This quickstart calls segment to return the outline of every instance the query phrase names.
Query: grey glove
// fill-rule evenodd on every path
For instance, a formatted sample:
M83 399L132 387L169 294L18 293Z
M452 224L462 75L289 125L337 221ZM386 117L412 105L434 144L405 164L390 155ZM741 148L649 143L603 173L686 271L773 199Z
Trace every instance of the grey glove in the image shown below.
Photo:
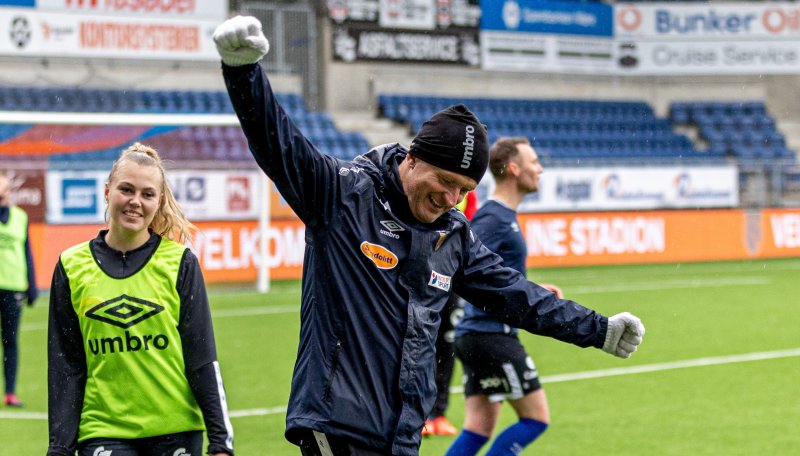
M228 66L239 66L256 63L269 52L269 42L263 34L261 23L257 18L249 16L237 16L227 20L218 26L212 36L222 61Z
M625 312L613 316L608 319L608 328L604 344L602 350L606 352L622 358L629 358L633 352L635 352L642 341L645 329L640 319L629 313Z

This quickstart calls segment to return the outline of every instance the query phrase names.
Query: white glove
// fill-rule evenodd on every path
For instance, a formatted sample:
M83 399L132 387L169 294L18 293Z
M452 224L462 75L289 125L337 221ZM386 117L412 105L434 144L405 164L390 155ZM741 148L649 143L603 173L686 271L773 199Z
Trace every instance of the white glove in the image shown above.
M608 319L608 328L604 344L602 350L606 352L622 358L629 358L637 349L642 340L645 330L644 326L639 318L627 312L624 312L613 316Z
M239 66L256 63L269 52L269 42L263 34L261 23L257 18L249 16L237 16L227 20L218 26L212 36L222 61L228 66Z

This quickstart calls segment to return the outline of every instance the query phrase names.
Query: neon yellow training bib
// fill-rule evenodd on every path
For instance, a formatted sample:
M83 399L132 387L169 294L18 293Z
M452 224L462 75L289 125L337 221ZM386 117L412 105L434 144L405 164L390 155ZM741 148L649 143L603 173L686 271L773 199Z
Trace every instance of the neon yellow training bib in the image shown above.
M78 442L99 437L133 439L204 429L202 415L185 376L182 343L178 329L180 314L180 298L175 286L185 246L162 238L154 254L142 269L122 280L109 277L96 263L87 242L68 249L60 257L69 281L73 307L79 319L87 362L87 378L81 415Z
M24 210L15 206L11 206L7 224L0 223L0 266L2 270L0 274L0 290L26 292L29 287L25 242L27 237L28 217Z

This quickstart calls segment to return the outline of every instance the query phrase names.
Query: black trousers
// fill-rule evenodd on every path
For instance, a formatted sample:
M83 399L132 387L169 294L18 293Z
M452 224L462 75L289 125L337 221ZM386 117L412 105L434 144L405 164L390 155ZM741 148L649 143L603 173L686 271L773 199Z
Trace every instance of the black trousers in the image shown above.
M78 456L97 456L101 455L122 456L198 456L206 455L203 451L203 431L193 431L138 439L112 439L100 438L88 440L79 445Z
M455 364L454 341L455 326L463 313L463 299L452 293L441 313L441 323L437 337L436 346L436 375L435 379L437 390L436 399L429 418L436 418L440 416L444 416L449 403L449 389Z
M302 456L379 456L390 455L390 452L383 452L370 448L364 447L334 436L331 436L310 430L304 430L299 432L299 444Z
M19 327L23 304L22 297L22 293L4 290L0 290L0 335L2 339L3 369L5 384L5 393L15 393L19 351L18 347L19 333Z

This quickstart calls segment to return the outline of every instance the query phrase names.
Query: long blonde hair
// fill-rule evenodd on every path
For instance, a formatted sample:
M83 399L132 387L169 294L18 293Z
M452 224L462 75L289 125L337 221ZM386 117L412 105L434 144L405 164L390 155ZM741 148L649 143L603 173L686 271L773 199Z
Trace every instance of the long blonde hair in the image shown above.
M162 182L161 192L163 199L149 227L154 232L161 236L184 244L191 239L192 233L198 231L197 227L187 220L180 206L177 202L166 178L163 163L157 151L153 148L136 142L121 153L120 157L113 163L108 179L109 184L112 182L121 164L128 161L144 166L156 166L161 174ZM109 224L109 212L107 206L105 214L106 223Z

